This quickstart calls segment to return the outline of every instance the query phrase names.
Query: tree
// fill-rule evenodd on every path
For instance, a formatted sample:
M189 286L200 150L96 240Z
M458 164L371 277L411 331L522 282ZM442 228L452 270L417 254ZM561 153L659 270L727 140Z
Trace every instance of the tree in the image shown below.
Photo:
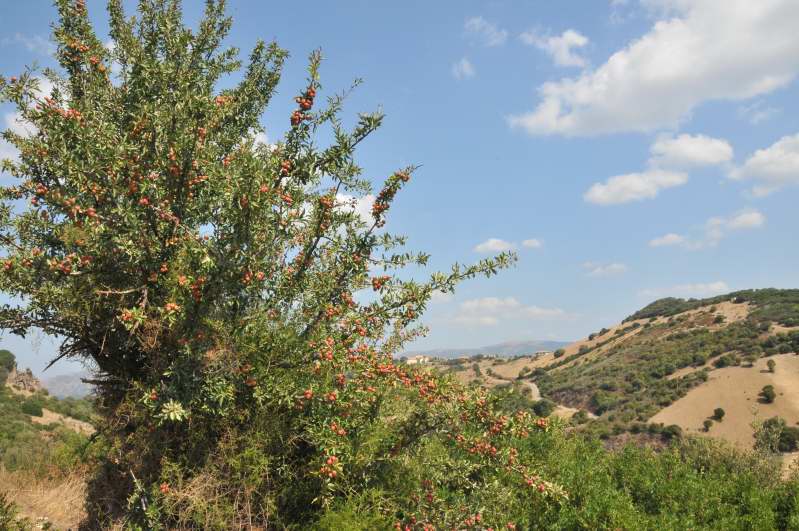
M776 393L774 387L771 385L765 385L762 389L759 395L762 402L767 403L773 403L776 397Z
M560 349L555 350L553 354L554 358L558 358L562 357L565 353L565 350L562 348L558 348Z
M722 408L716 408L714 410L712 418L717 421L720 422L722 421L725 415L725 410Z
M546 399L542 399L533 404L533 412L540 417L547 417L551 415L555 408L556 404L550 400Z
M778 453L780 449L782 434L786 427L786 421L780 417L772 417L760 423L753 424L755 443L754 448L759 451L768 454Z
M429 255L405 251L404 238L386 233L384 226L395 197L410 180L414 166L389 174L374 195L355 160L355 150L383 121L379 113L361 115L353 128L346 129L341 118L344 95L332 95L319 106L320 53L311 53L307 80L298 92L286 135L272 146L255 142L261 115L274 94L287 53L275 44L257 43L243 72L236 51L220 48L231 26L221 1L208 0L197 30L184 28L178 0L141 0L137 19L126 18L119 0L109 0L110 46L95 34L83 0L56 0L60 20L53 26L60 71L42 72L54 88L47 94L33 70L0 82L0 101L13 104L32 132L27 137L9 130L1 134L19 151L18 159L3 161L2 169L16 180L2 189L0 288L20 303L0 309L0 327L22 335L34 328L63 340L57 357L87 360L94 366L103 419L98 431L105 449L88 487L88 527L109 528L120 522L139 528L310 527L329 511L353 509L386 527L414 520L445 528L457 526L463 510L477 511L492 499L516 500L483 522L498 529L511 519L529 528L531 496L542 503L563 497L562 490L535 470L534 446L518 442L549 427L524 411L507 417L482 390L468 390L416 368L394 365L392 355L425 330L415 324L434 291L451 292L462 279L494 274L515 260L509 253L467 267L457 264L421 283L399 274L405 266L426 265ZM377 295L372 302L358 303L352 294L368 287ZM514 454L513 465L496 467L495 458ZM359 215L358 202L372 201L369 214ZM432 497L436 504L420 506L415 500Z
M776 363L773 359L769 359L767 362L767 367L769 372L774 373L775 371Z
M709 432L713 424L713 420L709 419L705 419L703 422L703 428L705 432Z
M12 371L16 366L16 360L14 354L7 350L3 349L4 350L0 350L0 368L4 368L8 372Z

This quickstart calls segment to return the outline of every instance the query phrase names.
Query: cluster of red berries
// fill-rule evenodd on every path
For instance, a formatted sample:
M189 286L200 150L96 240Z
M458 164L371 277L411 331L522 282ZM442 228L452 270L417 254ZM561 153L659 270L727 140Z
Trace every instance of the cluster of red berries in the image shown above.
M333 480L337 475L337 469L340 468L339 461L336 456L332 455L327 458L324 465L319 470L320 474L325 475Z
M164 310L168 313L176 312L180 310L181 307L177 303L171 302L169 303L168 303L164 306Z
M300 109L293 112L291 116L291 125L295 127L299 125L302 121L310 119L310 116L306 112L312 108L314 98L316 93L314 87L309 87L304 96L297 97L295 100L299 105Z
M335 434L339 436L345 436L347 433L345 429L334 421L335 422L331 422L330 427L331 431Z
M380 291L385 284L391 277L387 275L382 276L374 277L371 282L372 283L372 287L374 291Z

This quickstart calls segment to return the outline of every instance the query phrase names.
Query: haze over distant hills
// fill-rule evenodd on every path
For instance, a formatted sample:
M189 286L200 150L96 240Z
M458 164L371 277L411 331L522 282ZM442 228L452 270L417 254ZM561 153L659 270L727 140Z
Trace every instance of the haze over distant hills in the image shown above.
M68 374L57 375L44 379L42 383L51 395L60 398L72 397L79 398L89 395L92 390L92 386L82 381L82 379L91 377L90 373L82 371Z
M407 357L420 355L443 358L449 358L466 357L480 355L496 355L506 357L533 354L540 351L553 351L569 344L570 342L563 341L543 340L526 340L524 341L509 341L497 344L487 346L471 348L445 348L404 352L403 355Z

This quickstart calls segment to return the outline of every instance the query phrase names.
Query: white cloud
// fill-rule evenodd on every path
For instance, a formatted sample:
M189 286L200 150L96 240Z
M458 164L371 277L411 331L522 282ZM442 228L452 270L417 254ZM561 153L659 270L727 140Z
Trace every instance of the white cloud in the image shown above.
M519 37L522 42L528 45L535 46L544 51L552 57L554 63L559 66L567 66L584 67L587 63L586 59L580 55L576 53L576 49L585 47L588 43L589 39L575 30L570 29L563 32L561 35L552 37L543 37L532 31L522 33Z
M459 80L472 78L476 75L476 71L473 65L468 59L464 57L457 62L452 65L451 72L454 77Z
M781 112L781 109L776 107L766 105L764 100L759 100L747 105L743 105L737 110L739 118L746 119L753 126L768 120Z
M566 313L562 310L557 308L544 308L537 306L526 306L513 297L500 298L496 297L487 297L468 300L460 304L458 313L453 320L458 323L476 325L496 325L502 320L511 320L515 319L536 320L566 317Z
M28 51L42 55L53 56L57 50L56 44L39 35L28 36L18 32L12 37L6 37L2 39L2 45L17 44L22 44Z
M531 239L527 239L522 241L522 246L527 248L531 248L535 249L540 248L544 245L542 241L538 239L533 238Z
M495 24L489 22L482 17L478 16L467 19L464 26L467 33L480 40L481 43L488 47L500 46L506 42L508 34L506 30L498 28Z
M501 252L514 250L518 247L515 243L495 238L489 238L489 239L481 243L474 247L473 251L480 253Z
M678 136L664 135L660 137L651 145L650 150L652 156L649 162L651 166L665 168L684 168L698 166L709 166L725 164L733 159L733 149L729 142L723 139L714 138L703 135L694 135L682 134Z
M447 293L437 290L432 292L430 299L430 303L434 304L437 303L444 303L448 302L452 300L454 296L452 293Z
M671 296L689 298L696 297L701 298L725 293L730 291L729 285L722 281L715 281L717 282L703 283L683 284L662 288L658 288L644 289L639 291L638 296L650 298L659 298Z
M665 235L657 238L652 239L649 243L649 247L658 247L679 245L685 243L685 237L675 233L669 233Z
M603 264L592 262L584 262L583 267L587 272L588 276L597 277L622 274L628 271L628 267L624 264L620 263L615 263Z
M371 213L373 204L375 200L375 196L371 194L366 195L361 197L357 197L341 193L336 195L336 207L344 211L357 213L363 222L368 225L372 224L374 220Z
M758 196L767 195L785 186L792 185L799 185L799 133L792 136L785 136L767 148L758 150L746 160L743 166L732 171L730 177L734 179L753 179L759 183L751 190Z
M589 135L628 131L648 131L676 126L689 117L693 110L703 102L717 100L745 100L786 86L799 71L799 41L796 37L796 22L799 18L799 3L795 0L658 0L647 2L652 7L669 12L669 18L656 21L650 31L615 53L602 65L577 77L546 83L538 89L542 100L533 111L508 117L509 124L535 134Z
M720 216L709 218L701 228L701 233L694 238L687 237L674 233L670 233L654 239L649 242L650 247L673 246L679 246L693 250L698 250L716 246L732 232L762 228L766 223L766 216L757 210L745 209L727 217Z
M654 169L650 169L643 172L620 175L609 178L605 183L595 183L584 195L584 201L605 206L655 198L661 190L682 185L687 182L688 177L685 173Z
M694 242L689 246L696 247L715 246L732 231L753 229L765 226L766 218L763 214L756 210L743 210L730 217L714 217L709 219L705 225L705 239L701 242Z

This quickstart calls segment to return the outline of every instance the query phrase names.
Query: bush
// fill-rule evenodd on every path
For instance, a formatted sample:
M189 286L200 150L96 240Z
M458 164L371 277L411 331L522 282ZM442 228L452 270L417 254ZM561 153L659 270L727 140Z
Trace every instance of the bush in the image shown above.
M705 419L703 422L703 428L705 432L709 432L709 431L713 424L713 420L709 419Z
M39 417L43 417L43 410L41 402L37 400L33 399L26 399L21 405L21 411L28 415Z
M558 358L562 357L565 353L565 350L562 348L558 348L560 349L555 350L553 356L555 357L553 358Z
M774 387L771 385L765 385L762 389L759 395L760 399L763 403L773 403L776 398L776 393Z
M0 352L0 368L4 368L8 372L12 371L16 367L16 362L14 354L7 350L3 349Z
M775 371L776 366L776 362L772 359L769 359L767 362L767 367L769 372L774 373Z
M716 408L714 410L712 418L717 421L720 422L722 421L725 415L725 410L722 408Z
M550 400L546 399L542 399L533 404L533 412L540 417L547 417L551 415L555 408L556 404Z
M796 452L799 448L799 428L795 427L789 427L785 426L780 433L779 444L778 448L782 452Z

